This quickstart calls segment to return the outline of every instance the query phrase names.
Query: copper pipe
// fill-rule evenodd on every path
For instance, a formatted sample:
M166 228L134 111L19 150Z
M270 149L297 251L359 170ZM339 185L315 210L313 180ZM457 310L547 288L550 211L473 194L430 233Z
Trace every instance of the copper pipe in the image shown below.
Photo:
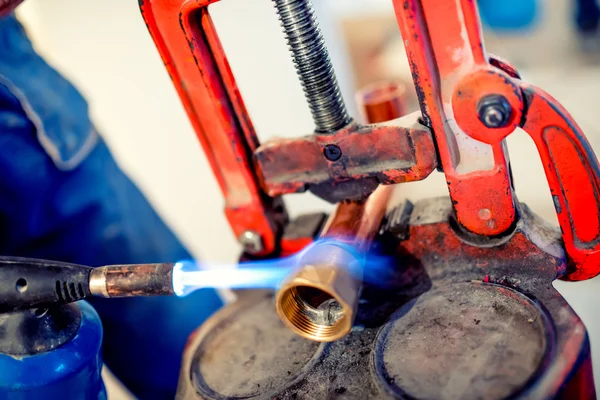
M362 114L363 120L369 123L377 123L392 120L403 116L406 112L406 86L402 83L398 81L383 81L365 87L356 93L356 99Z
M173 263L160 263L158 264L146 264L114 265L98 267L93 269L90 274L89 281L89 287L90 293L94 295L108 298L117 297L148 296L174 295L173 282Z
M384 217L388 202L394 189L392 186L380 186L365 202L346 202L340 203L325 225L321 238L330 238L332 241L319 241L309 247L298 261L298 266L293 273L288 276L278 291L276 297L277 312L284 323L294 331L307 339L324 342L336 341L350 332L355 317L362 284L362 268L364 255L368 251Z
M330 238L332 241L319 241L309 247L301 257L294 272L288 276L278 291L276 297L277 312L284 323L298 334L307 339L324 342L330 342L341 338L350 332L355 318L362 284L362 259L371 246L372 242L380 227L394 188L390 186L380 186L363 202L352 201L340 203L327 221L321 233L321 238ZM365 120L371 123L381 122L401 117L405 110L405 90L402 84L394 82L387 82L369 86L358 93L357 98L363 112Z
M324 226L320 237L334 238L351 244L358 249L364 252L368 250L374 237L378 231L386 211L387 205L395 187L388 185L386 186L380 186L363 202L344 202L339 204Z

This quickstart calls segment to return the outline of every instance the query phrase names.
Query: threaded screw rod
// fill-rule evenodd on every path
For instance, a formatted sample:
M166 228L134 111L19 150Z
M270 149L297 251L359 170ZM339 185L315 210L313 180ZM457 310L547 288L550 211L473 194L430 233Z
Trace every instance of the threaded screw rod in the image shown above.
M316 126L316 133L331 133L347 125L351 120L348 114L337 82L331 61L310 0L273 0L301 83Z

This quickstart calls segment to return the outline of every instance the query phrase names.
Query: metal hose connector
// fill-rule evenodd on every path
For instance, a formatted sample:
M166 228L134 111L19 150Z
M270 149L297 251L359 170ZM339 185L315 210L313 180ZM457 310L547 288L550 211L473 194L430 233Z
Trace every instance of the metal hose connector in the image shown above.
M352 121L348 114L337 82L331 61L310 0L273 0L279 16L294 63L316 126L316 133L330 133L342 128Z
M291 274L287 278L278 291L276 297L276 308L281 319L288 327L301 336L308 339L321 342L331 342L341 338L350 332L355 316L360 294L362 275L361 260L351 251L335 244L320 242L314 244L305 254L299 262L300 266Z
M346 202L340 203L323 228L320 239L305 250L297 262L297 267L284 281L276 293L276 309L282 321L296 333L307 339L323 342L330 342L341 338L350 332L355 319L362 286L364 259L380 227L389 201L393 192L393 186L380 186L365 202Z

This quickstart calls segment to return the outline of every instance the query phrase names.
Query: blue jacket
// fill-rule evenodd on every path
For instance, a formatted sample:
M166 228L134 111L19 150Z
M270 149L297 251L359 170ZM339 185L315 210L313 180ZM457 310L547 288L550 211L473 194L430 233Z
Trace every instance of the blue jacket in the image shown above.
M19 22L12 16L0 19L0 254L44 258L93 265L176 261L190 256L136 187L119 168L89 118L87 104L76 88L37 55ZM112 299L93 303L102 318L104 329L104 360L114 373L140 398L173 398L179 371L181 356L188 335L223 303L213 290L204 290L183 298Z

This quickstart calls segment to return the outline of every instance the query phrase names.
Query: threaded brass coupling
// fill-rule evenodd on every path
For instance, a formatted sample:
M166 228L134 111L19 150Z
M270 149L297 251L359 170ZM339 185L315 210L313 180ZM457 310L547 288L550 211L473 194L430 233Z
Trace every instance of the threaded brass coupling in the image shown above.
M297 269L288 276L278 291L276 297L276 309L283 322L296 333L305 338L321 342L330 342L341 338L350 332L355 316L360 293L362 274L361 261L357 255L341 246L325 242L315 244L302 258Z

